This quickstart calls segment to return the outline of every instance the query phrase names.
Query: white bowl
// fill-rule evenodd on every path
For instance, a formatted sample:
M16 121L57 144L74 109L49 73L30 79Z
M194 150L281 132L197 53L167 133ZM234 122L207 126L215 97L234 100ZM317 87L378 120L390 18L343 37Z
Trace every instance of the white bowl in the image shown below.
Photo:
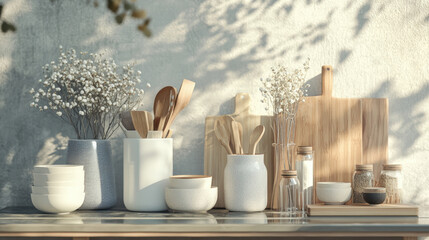
M169 188L174 189L188 189L203 188L207 189L211 188L212 180L212 176L202 175L177 175L169 178Z
M85 196L85 192L80 194L31 194L31 199L34 207L43 212L52 213L68 213L77 210L83 203Z
M49 181L51 182L38 180L35 179L33 182L33 185L39 187L77 187L84 186L84 181Z
M43 173L48 174L46 173L53 174L65 174L70 173L83 172L84 170L83 165L35 165L34 168L33 173Z
M84 185L78 185L74 186L64 186L60 187L46 186L32 186L32 193L35 194L67 194L71 193L76 194L84 193Z
M216 203L218 195L218 191L217 187L214 187L206 189L172 189L168 188L165 190L165 194L166 202L169 208L173 210L189 212L204 212L209 210L214 207Z
M33 177L34 181L43 182L52 182L61 181L59 182L66 181L76 181L83 182L84 180L84 172L82 171L80 172L70 173L60 174L54 173L56 174L51 174L33 173Z
M334 189L341 188L349 188L351 187L351 183L347 182L317 182L316 187L319 188L336 188Z
M318 199L328 205L340 205L345 203L350 200L352 193L352 189L351 187L345 188L344 187L340 188L329 188L317 187L316 189L317 197Z

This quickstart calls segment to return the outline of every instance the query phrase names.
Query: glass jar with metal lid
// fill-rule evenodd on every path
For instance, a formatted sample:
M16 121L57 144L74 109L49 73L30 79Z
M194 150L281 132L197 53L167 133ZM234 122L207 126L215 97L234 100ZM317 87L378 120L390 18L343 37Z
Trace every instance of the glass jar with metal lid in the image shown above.
M313 204L313 180L314 182L313 175L313 150L311 146L297 146L297 155L295 165L297 171L297 175L300 183L301 189L301 196L303 203L303 209L306 210L308 205Z
M365 188L369 187L373 187L374 183L373 165L356 165L355 171L353 175L352 184L353 193L352 202L355 203L365 203L365 201L362 194L364 189Z
M385 187L386 189L386 199L385 203L396 204L401 203L402 195L403 184L402 165L400 164L387 164L383 165L383 170L381 171L379 183L380 187Z
M279 200L280 208L279 208L281 212L285 212L291 215L294 215L300 212L300 194L301 190L299 181L297 177L297 171L293 170L283 170L281 176L282 174L282 179L280 182Z

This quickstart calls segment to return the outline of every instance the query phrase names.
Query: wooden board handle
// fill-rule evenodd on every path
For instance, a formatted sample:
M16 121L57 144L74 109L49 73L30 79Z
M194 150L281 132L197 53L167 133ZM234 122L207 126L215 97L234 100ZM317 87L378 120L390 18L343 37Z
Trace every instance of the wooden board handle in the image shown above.
M248 93L238 93L235 98L235 110L234 115L237 115L241 113L249 113L250 109L250 97Z
M333 70L332 66L328 65L324 65L323 67L322 65L322 96L328 97L332 97L333 79Z

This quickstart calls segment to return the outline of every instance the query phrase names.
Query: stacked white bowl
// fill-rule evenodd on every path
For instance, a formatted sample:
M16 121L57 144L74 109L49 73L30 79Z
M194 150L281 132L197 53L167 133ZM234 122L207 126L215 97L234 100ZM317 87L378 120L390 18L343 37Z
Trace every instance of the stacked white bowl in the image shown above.
M212 181L212 177L203 175L178 175L170 177L168 187L165 191L165 196L168 207L172 210L178 211L193 212L204 212L209 210L214 207L216 203L218 195L218 191L217 187L211 187Z
M33 172L33 182L31 198L34 207L43 212L52 213L68 213L76 210L82 206L85 197L84 188L84 170L82 165L35 165Z

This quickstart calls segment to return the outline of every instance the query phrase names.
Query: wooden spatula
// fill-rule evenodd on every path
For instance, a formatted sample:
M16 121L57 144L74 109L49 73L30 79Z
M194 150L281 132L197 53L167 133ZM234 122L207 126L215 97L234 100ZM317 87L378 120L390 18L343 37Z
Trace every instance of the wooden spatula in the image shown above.
M142 139L147 137L147 134L151 127L151 124L149 123L149 119L152 123L152 116L149 112L145 111L131 111L131 115L133 124L135 129L136 129Z
M263 136L265 131L265 127L262 125L258 125L253 131L251 135L250 140L248 152L248 154L255 155L257 145Z
M172 124L174 120L180 112L181 111L187 106L190 101L195 85L195 82L189 81L191 80L184 79L176 99L175 104L173 111L166 124L164 128L164 132L163 136L165 137Z
M167 86L163 88L157 93L157 94L154 101L153 112L154 110L154 118L153 125L155 130L163 130L164 125L169 113L170 104L171 100L171 92L175 89L171 86Z
M214 129L216 137L224 148L225 148L228 154L233 154L233 153L229 145L229 138L225 130L219 120L216 120Z
M239 130L238 122L234 121L232 123L232 129L235 152L233 153L237 154L241 154L241 144Z

